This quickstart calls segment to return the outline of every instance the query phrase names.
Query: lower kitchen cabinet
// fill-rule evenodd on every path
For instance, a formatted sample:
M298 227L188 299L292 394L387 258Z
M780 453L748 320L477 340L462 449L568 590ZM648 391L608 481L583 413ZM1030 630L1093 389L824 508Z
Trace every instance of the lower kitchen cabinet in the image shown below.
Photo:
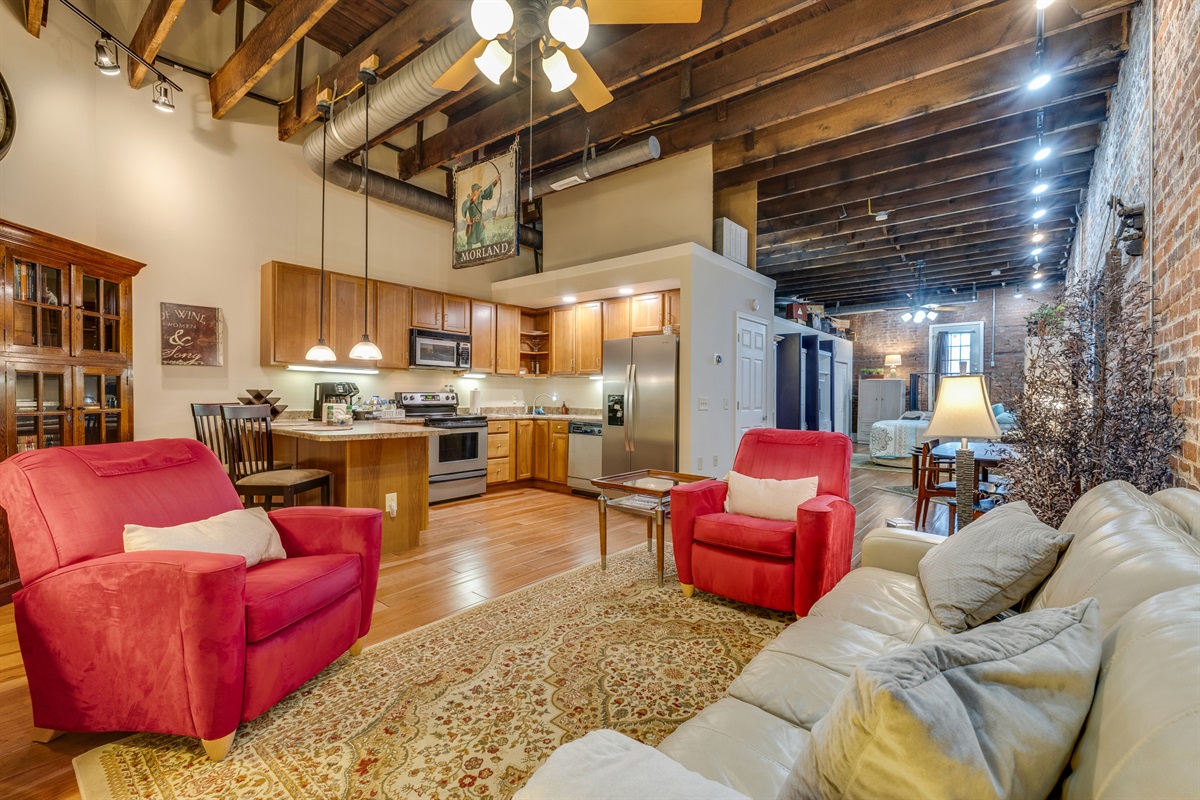
M516 437L516 449L515 458L510 460L515 461L514 480L525 480L533 477L534 420L522 419L514 422Z
M533 420L532 460L533 464L532 475L533 479L548 480L550 471L549 463L550 445L550 420Z
M565 420L550 420L548 468L550 482L566 484L568 477L568 469L569 423Z
M511 443L512 435L512 421L492 421L488 422L487 480L488 485L511 482L513 480L512 473Z

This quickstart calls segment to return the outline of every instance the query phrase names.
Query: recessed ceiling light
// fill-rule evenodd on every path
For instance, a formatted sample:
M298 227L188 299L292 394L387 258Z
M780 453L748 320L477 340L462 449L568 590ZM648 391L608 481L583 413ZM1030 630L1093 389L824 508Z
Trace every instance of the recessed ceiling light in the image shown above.
M1052 4L1055 0L1036 0L1036 7L1038 10L1042 10L1046 8Z
M629 287L622 287L617 291L621 295L632 295L634 292L633 288Z
M562 297L562 301L565 303L576 303L576 296L567 295Z

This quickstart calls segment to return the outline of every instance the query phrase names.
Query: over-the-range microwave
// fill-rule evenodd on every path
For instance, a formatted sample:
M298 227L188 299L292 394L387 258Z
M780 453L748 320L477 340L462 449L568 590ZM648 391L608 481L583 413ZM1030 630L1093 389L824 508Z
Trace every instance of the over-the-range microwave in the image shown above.
M419 329L410 329L410 367L419 368L469 369L471 361L471 351L470 336Z

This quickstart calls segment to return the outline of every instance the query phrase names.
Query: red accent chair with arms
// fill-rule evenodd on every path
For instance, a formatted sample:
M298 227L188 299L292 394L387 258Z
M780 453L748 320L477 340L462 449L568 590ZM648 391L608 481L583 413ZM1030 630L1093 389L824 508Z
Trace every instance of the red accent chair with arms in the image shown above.
M845 434L760 428L745 432L734 461L733 471L756 478L787 480L818 476L818 496L798 506L795 522L764 519L724 512L728 484L713 479L677 487L671 491L672 538L677 571L684 593L690 596L694 588L750 604L803 615L849 571L854 539L855 510L848 500L852 443Z
M348 650L356 654L370 626L379 572L382 516L380 510L298 506L269 512L288 557L249 568L241 556L180 551L124 552L122 534L126 522L164 528L243 508L218 458L200 442L184 439L163 440L49 449L20 454L0 464L0 504L5 509L23 585L13 598L16 623L37 728L69 731L144 731L199 737L214 760L225 756L238 724L257 717Z

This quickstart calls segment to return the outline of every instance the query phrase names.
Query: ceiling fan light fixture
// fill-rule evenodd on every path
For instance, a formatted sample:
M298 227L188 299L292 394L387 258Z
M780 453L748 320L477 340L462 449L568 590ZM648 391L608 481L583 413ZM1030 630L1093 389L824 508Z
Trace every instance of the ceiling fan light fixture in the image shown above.
M582 6L569 7L568 5L559 5L550 12L547 20L550 33L552 37L573 49L579 49L585 42L589 34L590 23L587 12Z
M507 32L512 28L514 20L514 12L508 0L473 0L471 8L471 18L473 26L481 38L488 40L493 40L499 35Z
M502 76L512 64L513 57L498 40L493 40L487 46L484 51L474 62L478 69L492 82L498 85Z
M95 48L96 55L94 64L102 74L109 76L120 75L120 67L115 48L110 37L104 36L96 41Z
M934 310L929 310L926 315L926 318L931 322L936 320L938 316L938 312Z
M914 315L910 312L906 312L901 315L901 319L906 322L912 321Z
M568 88L574 83L578 76L571 68L564 53L559 49L555 49L553 53L543 58L542 63L543 71L550 80L552 92L558 92Z
M924 322L927 316L927 312L923 309L918 309L913 316L913 322L918 324Z

